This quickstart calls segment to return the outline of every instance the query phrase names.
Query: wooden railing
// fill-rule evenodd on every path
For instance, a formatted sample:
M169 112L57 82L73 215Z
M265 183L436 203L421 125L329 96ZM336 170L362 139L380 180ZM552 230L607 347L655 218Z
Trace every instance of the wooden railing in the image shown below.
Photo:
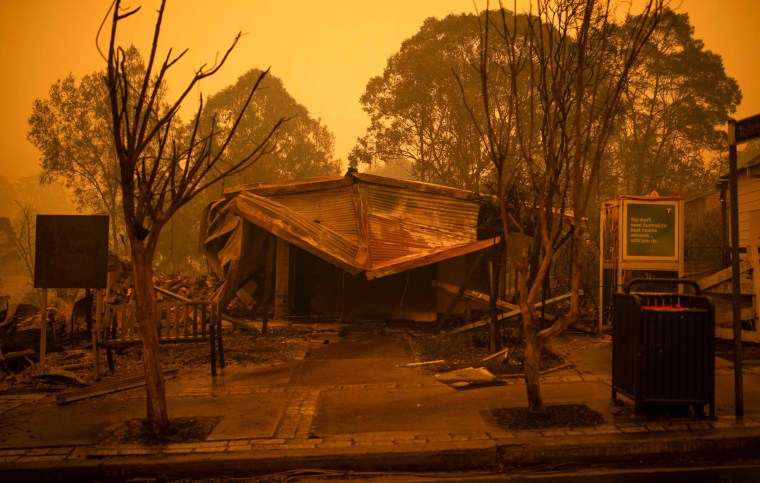
M220 366L224 367L223 349L218 304L210 301L171 301L157 303L159 343L191 343L210 342L210 359L212 376L216 374L217 348ZM99 337L99 345L107 349L107 358L110 371L114 372L113 348L140 343L140 325L136 320L135 304L105 305L104 316L98 329Z

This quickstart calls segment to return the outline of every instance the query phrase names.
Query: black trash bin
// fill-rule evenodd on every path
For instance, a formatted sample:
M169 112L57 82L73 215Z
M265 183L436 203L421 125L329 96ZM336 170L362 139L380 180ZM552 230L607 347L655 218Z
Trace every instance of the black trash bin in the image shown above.
M665 405L691 405L696 413L702 416L705 405L709 405L709 415L714 418L715 384L714 352L715 328L715 312L711 299L702 296L698 285L694 281L675 279L633 279L625 287L625 293L613 293L612 308L613 338L612 351L612 397L615 402L618 392L633 400L635 412L639 415L647 414L654 407ZM632 285L645 283L687 284L695 287L696 295L673 293L630 292Z

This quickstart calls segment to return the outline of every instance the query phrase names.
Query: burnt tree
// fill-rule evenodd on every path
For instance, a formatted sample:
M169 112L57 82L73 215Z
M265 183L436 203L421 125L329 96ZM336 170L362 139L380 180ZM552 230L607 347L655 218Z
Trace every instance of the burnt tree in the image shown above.
M147 424L152 431L161 431L170 427L158 343L156 301L153 286L153 259L161 230L178 210L206 188L221 179L244 170L266 153L271 139L283 121L279 120L270 127L248 153L235 160L220 161L256 91L268 71L261 72L251 86L247 97L233 121L222 126L213 121L208 129L202 129L200 120L203 104L201 98L194 121L186 128L178 118L179 108L199 81L215 74L225 62L240 38L239 33L219 61L211 66L201 66L172 103L159 102L167 73L187 51L174 55L171 48L161 61L158 57L159 39L166 1L162 1L158 12L149 56L142 74L134 77L126 67L125 50L119 46L117 33L122 22L141 9L122 9L120 0L115 0L110 16L110 35L105 82L108 90L116 155L118 159L124 217L130 248L135 287L136 316L140 328L147 393Z
M665 7L664 0L646 0L641 13L622 27L615 22L615 0L537 0L530 3L532 10L520 15L507 11L501 1L497 10L487 11L481 27L481 98L470 102L473 120L485 114L485 126L479 132L494 167L503 233L512 251L510 259L517 274L520 312L526 343L524 368L528 405L533 412L545 412L539 379L542 348L547 342L562 332L579 316L582 261L579 248L571 250L570 304L549 327L542 327L540 314L534 308L544 294L551 267L559 246L567 239L575 247L581 247L585 241L583 218L596 188L596 181L631 73L644 54L647 42L657 26ZM493 90L493 78L499 78L509 89Z

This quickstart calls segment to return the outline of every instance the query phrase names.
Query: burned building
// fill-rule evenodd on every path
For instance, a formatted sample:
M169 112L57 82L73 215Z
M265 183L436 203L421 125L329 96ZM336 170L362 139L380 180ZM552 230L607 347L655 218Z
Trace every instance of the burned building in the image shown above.
M205 211L202 232L203 248L211 270L225 281L219 298L224 306L237 294L266 301L266 293L274 293L275 315L313 315L354 319L403 319L430 322L450 307L453 295L433 286L435 281L461 286L469 273L476 272L468 287L487 291L487 269L477 253L493 249L499 238L478 239L479 198L471 192L427 183L407 181L351 172L344 177L329 177L232 187L226 190L223 198L210 204ZM477 258L479 266L469 270ZM463 311L462 303L454 311Z

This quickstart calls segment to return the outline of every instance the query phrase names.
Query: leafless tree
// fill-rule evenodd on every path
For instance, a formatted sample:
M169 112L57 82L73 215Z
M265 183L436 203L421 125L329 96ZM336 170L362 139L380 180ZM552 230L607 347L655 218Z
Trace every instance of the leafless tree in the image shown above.
M115 0L109 14L111 27L107 56L107 71L105 81L108 89L116 154L118 158L125 225L129 241L135 284L136 317L140 327L147 396L147 426L154 431L166 430L170 425L159 353L156 302L153 286L153 259L161 230L178 210L206 188L221 179L244 170L266 153L270 140L284 120L277 121L250 151L237 160L220 162L223 154L235 134L241 118L267 71L261 73L251 87L247 98L234 120L223 127L213 121L208 131L202 131L200 119L203 104L201 100L194 120L185 135L178 135L180 122L177 114L182 104L198 82L218 72L242 36L237 35L220 60L211 66L201 66L173 102L165 105L158 101L168 71L183 57L187 50L175 55L170 48L162 61L158 57L159 40L166 1L162 1L157 13L151 49L143 75L131 79L126 67L125 50L119 46L117 32L122 22L141 9L122 9L120 0Z
M546 411L540 389L539 370L542 350L546 343L561 333L579 316L582 260L572 256L570 277L571 295L569 304L552 324L544 328L535 306L541 300L557 248L565 239L579 247L584 243L584 218L595 190L595 181L631 70L638 63L643 48L662 15L665 0L648 0L636 23L623 35L616 35L615 0L535 0L526 14L512 15L500 1L498 10L489 11L482 26L480 71L482 88L479 108L486 114L486 126L480 133L496 172L502 228L513 267L517 274L520 312L526 343L524 369L529 409L539 413ZM507 96L494 97L491 78L499 76L510 86ZM498 32L499 50L492 45L491 28ZM507 52L501 62L495 62L492 51Z

